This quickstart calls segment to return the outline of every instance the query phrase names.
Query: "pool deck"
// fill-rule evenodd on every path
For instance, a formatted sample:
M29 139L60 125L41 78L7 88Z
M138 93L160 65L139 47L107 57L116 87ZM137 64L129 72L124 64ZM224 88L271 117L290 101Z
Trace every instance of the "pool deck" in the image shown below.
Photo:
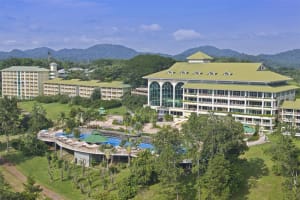
M52 131L41 130L38 134L38 139L45 142L49 142L54 143L59 146L65 149L72 150L70 151L85 153L95 155L105 155L106 153L99 150L99 145L95 144L91 145L85 142L79 141L77 139L64 137L62 136L56 136L57 133L61 133L63 131L61 130ZM132 148L130 154L128 154L127 150L124 148L120 147L116 147L115 149L116 151L111 153L111 156L124 156L129 157L127 156L133 157L137 157L137 153L142 150L140 150Z

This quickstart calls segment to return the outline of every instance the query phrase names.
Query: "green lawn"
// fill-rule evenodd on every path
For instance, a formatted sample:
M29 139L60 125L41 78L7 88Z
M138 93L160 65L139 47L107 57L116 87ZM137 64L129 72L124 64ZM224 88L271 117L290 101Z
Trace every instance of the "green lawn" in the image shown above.
M38 103L41 104L46 111L48 119L49 118L52 120L57 120L58 117L61 112L65 112L67 114L69 113L72 107L78 108L79 107L83 109L85 109L79 106L66 104L56 103L51 103L47 104L43 103ZM37 101L26 101L22 102L19 102L18 104L19 108L28 112L31 112L34 104Z
M248 160L249 165L245 167L245 173L248 178L249 176L248 183L248 187L243 189L240 194L237 195L235 199L245 199L254 200L258 199L262 200L273 199L282 199L283 197L281 187L282 182L283 178L281 176L277 176L272 172L272 168L273 162L270 158L270 155L266 154L265 150L270 147L271 143L262 145L250 147L243 157Z
M124 115L127 111L126 107L125 106L121 106L121 107L109 109L107 110L107 114L118 115Z
M57 103L48 103L50 104L43 103L39 103L46 111L48 119L49 118L52 120L57 120L58 117L61 112L65 112L67 114L69 113L72 107L79 108L80 108L84 110L87 109L82 107L81 106L65 104ZM34 103L38 103L35 101L26 101L22 102L19 102L18 104L19 108L28 112L31 112L33 107ZM120 115L122 115L126 113L127 111L125 107L123 106L121 106L121 107L109 109L107 110L107 114Z
M55 179L51 184L49 176L47 172L48 166L47 161L45 157L35 157L30 159L29 159L22 162L17 165L17 168L27 176L32 175L36 180L39 183L60 194L68 199L85 199L86 197L80 193L80 191L75 189L72 184L70 180L66 180L62 181L59 180L59 175L55 176L56 181Z
M5 158L14 162L19 170L26 176L32 175L38 183L45 186L63 196L67 199L81 200L88 199L87 192L89 189L87 178L89 173L92 183L92 196L95 192L103 190L103 177L100 173L100 170L95 168L91 169L85 168L85 175L82 175L82 170L81 166L71 164L71 177L69 180L67 177L67 173L68 172L64 171L64 180L61 182L60 177L61 170L56 166L55 168L52 163L52 168L54 176L54 180L55 181L51 182L48 172L48 165L46 157L39 157L27 158L23 156L20 152L15 152ZM115 178L114 184L109 183L108 189L113 193L117 192L116 182L120 181L121 178L125 176L129 173L129 169L122 169ZM79 188L76 188L73 182L74 175L80 179L80 183L84 185L84 194L81 193ZM69 156L64 155L64 159ZM108 177L108 183L110 180Z

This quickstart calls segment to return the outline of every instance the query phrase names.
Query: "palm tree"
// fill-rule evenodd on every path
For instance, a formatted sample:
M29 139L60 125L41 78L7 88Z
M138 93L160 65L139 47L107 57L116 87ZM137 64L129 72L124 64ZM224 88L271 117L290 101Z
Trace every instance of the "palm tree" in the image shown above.
M17 99L14 98L10 99L5 96L4 98L0 100L0 132L4 133L6 136L7 147L6 151L9 152L9 138L10 134L14 133L18 127L20 121L19 119L20 111L17 106Z
M130 113L127 112L127 113L123 115L123 122L125 126L126 130L126 134L128 131L128 126L130 125L131 121L131 117Z
M139 135L141 130L143 129L143 124L139 122L138 121L135 125L135 129L137 133L137 135Z
M66 120L66 116L65 112L60 112L58 120L59 124L60 127L61 125L62 129L65 125Z
M114 156L112 154L116 153L118 151L114 148L112 148L111 151L111 160L110 165L114 164L113 163L113 160Z
M131 159L131 145L128 145L126 149L126 150L128 154L128 167L130 167Z
M109 160L110 158L111 160L111 149L105 149L105 153L106 163L106 168L108 172Z

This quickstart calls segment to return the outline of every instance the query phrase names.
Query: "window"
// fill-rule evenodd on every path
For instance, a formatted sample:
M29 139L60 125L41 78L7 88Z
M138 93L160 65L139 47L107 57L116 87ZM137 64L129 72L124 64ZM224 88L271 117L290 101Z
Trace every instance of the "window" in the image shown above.
M206 75L217 75L217 73L215 72L210 72Z
M216 90L216 95L221 96L227 96L228 95L228 91L222 90Z
M202 75L204 73L197 71L193 73L196 75Z
M150 85L150 105L155 106L159 106L160 104L160 87L158 83L156 82L152 82Z
M222 75L227 76L231 76L233 74L230 72L226 72Z
M183 92L183 88L182 87L184 83L180 82L181 83L177 83L175 87L175 107L182 107Z
M167 82L162 85L162 106L168 107L172 107L173 105L173 87L171 83L169 82Z

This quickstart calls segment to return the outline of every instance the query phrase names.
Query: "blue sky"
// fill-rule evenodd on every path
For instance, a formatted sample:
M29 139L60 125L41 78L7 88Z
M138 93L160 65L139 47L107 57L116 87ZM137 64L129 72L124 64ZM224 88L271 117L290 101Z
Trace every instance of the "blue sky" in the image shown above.
M230 48L241 52L253 54L266 53L275 53L286 50L300 48L300 0L294 0L160 0L27 0L1 0L0 9L0 50L7 51L14 49L26 49L45 46L55 49L68 48L84 48L97 44L104 43L125 45L140 51L157 52L175 54L189 48L205 45L211 45L221 48Z

